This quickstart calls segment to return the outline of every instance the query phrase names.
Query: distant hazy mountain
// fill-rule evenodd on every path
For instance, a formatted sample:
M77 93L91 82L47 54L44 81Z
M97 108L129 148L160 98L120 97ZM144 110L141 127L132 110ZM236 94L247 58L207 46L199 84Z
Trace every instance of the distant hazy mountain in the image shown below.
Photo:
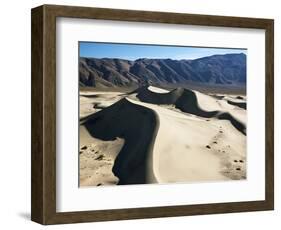
M103 59L91 58L80 58L79 65L79 80L81 86L106 87L119 86L139 86L145 84L165 85L170 84L187 84L191 82L198 83L205 83L211 85L222 85L245 86L246 82L246 55L242 53L240 54L233 54L217 55L191 60L154 59L148 59L144 58L133 61L119 59L101 58Z

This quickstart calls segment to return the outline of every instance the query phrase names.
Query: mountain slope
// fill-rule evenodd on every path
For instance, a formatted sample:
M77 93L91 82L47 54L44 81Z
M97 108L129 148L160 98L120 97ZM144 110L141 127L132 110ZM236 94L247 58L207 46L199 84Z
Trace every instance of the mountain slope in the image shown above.
M158 85L169 84L184 84L192 82L197 83L217 85L222 85L245 86L246 82L246 55L242 53L240 54L235 54L215 55L192 60L153 59L148 59L144 58L133 61L119 59L101 58L103 59L91 58L80 58L79 63L79 81L81 86L99 87L103 88L116 86L120 87L139 86L146 84L154 84Z

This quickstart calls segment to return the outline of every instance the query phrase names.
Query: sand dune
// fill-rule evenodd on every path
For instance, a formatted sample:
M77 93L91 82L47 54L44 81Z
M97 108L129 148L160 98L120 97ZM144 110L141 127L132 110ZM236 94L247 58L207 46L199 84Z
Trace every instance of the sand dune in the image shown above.
M81 150L80 156L83 160L83 165L80 164L80 174L84 175L83 180L80 176L80 186L111 184L133 184L210 181L215 181L237 179L246 179L246 110L231 104L227 101L241 103L225 96L217 98L194 91L179 88L169 91L155 87L142 87L127 95L118 96L119 101L115 102L116 98L112 101L106 100L109 106L84 117L81 122L80 131L83 140L80 144ZM102 175L91 176L92 171L88 168L94 169L99 168ZM105 95L96 95L91 100L100 99ZM95 155L98 150L100 157ZM84 109L89 108L85 104ZM88 149L94 149L93 153Z
M149 86L148 89L149 90L156 93L168 93L169 91L164 89L152 86Z
M82 92L84 93L80 93L80 119L82 119L93 113L97 112L113 104L119 100L123 98L122 93L114 92L101 92L93 94L92 92Z
M232 105L237 106L241 108L246 110L246 102L242 102L230 100L227 100L228 103Z
M157 113L160 125L154 145L153 154L153 170L158 183L194 181L220 180L235 179L240 179L245 177L245 173L244 164L236 164L235 160L245 162L245 157L243 153L245 152L245 137L231 125L230 122L217 120L208 122L204 119L197 118L166 109L161 107L141 102L138 102L128 99L133 103L141 105L151 109ZM239 166L239 170L235 169Z
M159 93L152 91L146 87L142 87L130 94L134 96L140 100L140 101L160 105L173 105L177 108L186 113L194 114L194 115L207 118L211 118L215 117L219 119L228 120L231 122L234 127L244 134L246 134L246 113L234 107L236 102L232 102L232 106L228 101L215 99L213 97L203 94L199 92L181 88L176 89L166 93Z
M121 99L120 101L88 117L81 125L86 128L87 132L94 138L105 141L112 141L119 137L125 140L125 143L115 160L112 171L119 179L118 184L143 184L147 181L155 181L153 178L153 174L146 174L152 170L148 170L148 163L149 155L152 150L154 139L158 129L157 115L151 110L142 106L132 103L125 99ZM104 155L106 156L109 154L104 151Z

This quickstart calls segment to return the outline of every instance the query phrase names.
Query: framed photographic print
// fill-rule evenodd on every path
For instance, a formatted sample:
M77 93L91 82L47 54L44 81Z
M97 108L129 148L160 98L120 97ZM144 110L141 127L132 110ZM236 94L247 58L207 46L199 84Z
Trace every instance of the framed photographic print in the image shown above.
M53 224L191 215L266 210L272 210L274 206L274 80L273 74L274 54L273 19L248 18L123 10L51 5L43 5L32 10L32 204L31 219L42 224Z

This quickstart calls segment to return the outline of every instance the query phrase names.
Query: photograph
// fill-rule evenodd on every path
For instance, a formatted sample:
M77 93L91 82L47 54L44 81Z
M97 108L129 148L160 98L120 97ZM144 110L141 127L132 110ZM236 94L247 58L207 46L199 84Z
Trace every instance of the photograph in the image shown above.
M78 168L79 178L79 187L96 186L150 184L187 183L222 182L247 179L246 122L247 98L246 94L247 70L247 49L241 48L198 47L163 45L130 44L79 41L79 63L79 164Z
M31 9L31 111L31 175L30 220L45 225L174 217L200 215L264 211L274 210L274 138L274 33L276 20L245 12L241 15L234 11L216 12L183 10L182 6L177 10L148 10L139 8L105 7L44 4Z

